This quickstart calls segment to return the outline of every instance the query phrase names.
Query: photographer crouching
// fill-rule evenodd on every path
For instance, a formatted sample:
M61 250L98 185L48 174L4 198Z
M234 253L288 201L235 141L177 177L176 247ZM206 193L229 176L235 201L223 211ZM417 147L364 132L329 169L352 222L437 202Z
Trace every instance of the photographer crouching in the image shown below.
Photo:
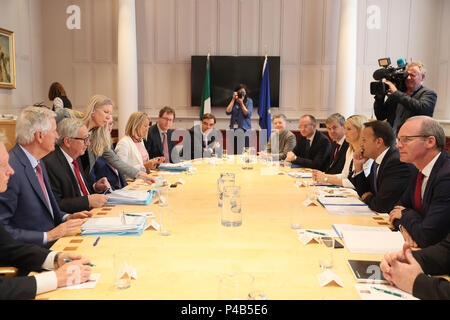
M385 72L386 76L384 75L386 88L377 92L370 92L375 95L374 110L377 120L386 120L390 123L396 134L404 122L412 116L423 115L432 117L436 103L437 95L433 90L423 86L422 84L425 78L425 70L424 65L420 62L411 62L406 65L404 72L396 72L395 75L404 74L402 81L389 81L390 72ZM397 76L390 80L402 78ZM385 102L386 93L388 97ZM381 69L376 71L377 72L385 69ZM402 68L392 69L397 70Z

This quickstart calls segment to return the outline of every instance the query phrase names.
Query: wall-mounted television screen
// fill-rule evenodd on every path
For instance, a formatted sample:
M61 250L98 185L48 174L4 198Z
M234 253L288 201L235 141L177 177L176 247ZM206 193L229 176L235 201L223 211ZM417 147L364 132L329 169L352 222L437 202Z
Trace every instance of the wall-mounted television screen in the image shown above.
M210 84L211 106L222 107L226 107L230 102L234 88L240 83L244 83L247 87L247 96L252 99L255 109L259 104L259 96L262 77L262 70L265 56L210 56ZM191 56L191 106L200 106L203 86L206 72L206 62L207 56ZM269 70L271 107L279 107L280 67L280 56L268 56Z

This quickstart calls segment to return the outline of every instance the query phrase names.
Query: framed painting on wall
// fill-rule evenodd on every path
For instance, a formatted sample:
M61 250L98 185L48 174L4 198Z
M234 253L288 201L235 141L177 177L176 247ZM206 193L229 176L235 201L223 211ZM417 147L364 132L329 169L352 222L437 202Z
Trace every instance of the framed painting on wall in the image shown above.
M12 89L16 88L15 58L14 41L14 33L8 30L0 28L0 88L5 88Z

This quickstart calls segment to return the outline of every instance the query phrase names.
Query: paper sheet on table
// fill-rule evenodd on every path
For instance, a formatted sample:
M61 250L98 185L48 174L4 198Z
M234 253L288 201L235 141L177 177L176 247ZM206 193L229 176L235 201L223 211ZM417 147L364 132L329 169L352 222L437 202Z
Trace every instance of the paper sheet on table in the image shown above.
M346 248L352 253L375 254L383 254L400 251L402 250L404 242L401 232L368 231L345 231L343 238Z
M333 205L346 206L367 206L366 204L359 199L355 197L330 196L318 196L318 201L325 206Z
M391 230L387 227L379 227L363 226L348 224L333 224L332 227L338 236L338 237L343 238L343 234L347 231L374 231L391 232Z
M371 210L368 206L348 206L330 205L326 205L325 208L329 214L334 215L361 215L374 216L377 214Z
M303 172L293 171L289 171L288 174L290 177L297 178L312 178L312 172Z
M91 274L89 280L86 282L79 284L72 285L58 288L57 290L61 290L68 289L72 290L77 289L90 289L95 288L96 285L99 279L101 274Z
M392 286L379 284L373 285L375 284L362 284L356 283L355 287L359 294L362 300L420 300L415 297L399 289ZM374 289L372 288L374 287L401 295L401 297Z

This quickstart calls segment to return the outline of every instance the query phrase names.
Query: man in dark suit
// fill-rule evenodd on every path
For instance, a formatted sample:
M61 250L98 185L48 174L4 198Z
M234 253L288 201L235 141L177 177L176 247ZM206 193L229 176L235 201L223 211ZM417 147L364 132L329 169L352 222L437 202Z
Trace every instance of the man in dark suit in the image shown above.
M58 136L56 130L55 113L47 109L36 107L27 107L20 115L16 124L16 138L17 144L9 151L10 163L16 174L10 178L7 189L4 193L0 194L0 222L4 227L16 240L29 243L50 247L54 241L78 229L85 219L93 215L88 212L78 212L71 215L61 211L53 194L44 163L40 160L50 152L54 150L55 141Z
M113 167L102 158L104 157L99 157L96 162L90 173L88 178L90 183L94 183L102 177L106 177L111 186L111 190L116 190L121 189L127 185L126 179L118 170Z
M328 132L329 136L333 142L332 141L331 148L331 154L330 161L325 171L326 174L339 174L342 172L346 159L346 155L349 145L345 137L345 133L344 129L345 119L341 114L337 113L330 115L326 120L326 125Z
M329 140L326 136L316 129L317 127L317 122L314 116L310 115L303 115L299 121L299 127L301 135L296 145L292 151L288 152L285 160L292 163L294 165L298 165L304 167L316 169L323 171L329 162L331 149Z
M175 118L175 110L171 108L166 106L160 110L158 119L156 124L151 126L149 129L147 139L144 143L149 155L149 159L163 156L166 163L173 162L172 156L172 152L177 142L172 141L172 136L173 130L169 128L171 127Z
M111 188L107 178L103 177L94 184L89 183L81 164L79 157L84 154L89 144L89 133L87 128L82 121L72 118L63 119L58 125L57 130L59 136L55 150L43 158L43 160L46 166L52 189L61 210L70 213L102 207L108 201L108 195L95 193L101 193Z
M394 147L395 137L391 127L387 122L378 121L366 122L362 133L361 146L361 154L356 154L355 152L353 161L355 174L350 179L362 200L373 210L379 212L389 212L401 197L411 179L413 169L411 165L401 162L398 150ZM369 158L374 159L370 174L366 177L363 170L363 165Z
M90 267L87 265L90 261L81 257L77 254L52 251L45 249L35 245L21 243L14 240L8 232L0 224L0 266L11 266L27 271L56 270L53 272L47 272L33 276L29 276L10 278L6 279L0 278L0 300L11 299L32 299L38 294L55 289L66 285L68 281L73 279L75 283L80 283L88 280L91 272ZM14 171L8 163L9 156L4 145L6 139L4 135L0 135L0 192L4 192L7 188L9 177L14 174ZM74 266L77 266L77 271L79 271L79 277L74 277ZM65 259L74 260L70 263L66 263Z
M216 121L216 119L214 115L210 113L205 113L202 117L201 124L193 126L189 131L190 139L186 139L183 144L183 158L187 160L205 157L210 157L214 152L221 157L222 155L222 142L221 138L222 136L220 132L214 128Z
M405 81L406 88L406 92L399 91L393 83L387 80L384 82L389 86L388 97L385 102L385 95L375 95L374 108L375 115L378 120L386 120L392 125L395 135L407 118L418 115L424 115L432 117L437 99L437 94L432 90L423 86L423 82L425 78L425 68L423 64L419 62L412 62L407 65L405 70L409 75Z
M383 260L380 264L383 275L389 282L402 290L407 292L420 299L433 300L450 300L450 282L442 277L431 277L430 275L442 276L443 275L450 275L450 233L442 241L434 245L421 250L412 251L408 243L405 243L402 251L385 255Z
M445 134L443 129L437 121L425 116L416 116L407 120L399 131L397 145L400 152L400 161L411 163L418 169L413 176L412 183L408 187L395 208L390 212L390 221L401 230L406 242L412 247L419 247L423 248L437 243L446 237L450 230L450 155L444 150L445 142Z

